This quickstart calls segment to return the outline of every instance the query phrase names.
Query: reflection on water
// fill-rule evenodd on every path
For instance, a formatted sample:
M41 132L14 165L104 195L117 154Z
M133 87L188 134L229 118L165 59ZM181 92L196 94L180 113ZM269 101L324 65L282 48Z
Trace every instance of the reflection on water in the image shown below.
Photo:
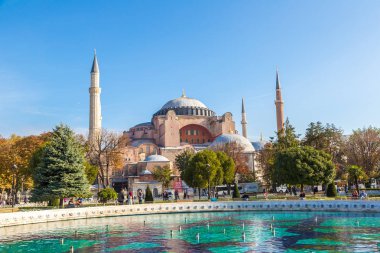
M260 212L246 211L242 212L188 213L130 216L68 221L0 228L0 252L46 252L50 253L61 252L69 252L71 245L76 252L224 252L368 252L378 252L380 248L380 214L350 213L272 212Z

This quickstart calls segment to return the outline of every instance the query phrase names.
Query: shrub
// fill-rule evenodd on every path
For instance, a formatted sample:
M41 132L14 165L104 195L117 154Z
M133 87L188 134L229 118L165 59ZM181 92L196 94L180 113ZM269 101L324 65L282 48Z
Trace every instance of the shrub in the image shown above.
M233 198L240 198L240 193L238 188L238 184L236 182L233 189Z
M153 202L153 197L152 192L149 186L149 184L146 189L145 198L146 203L147 201L149 202Z
M49 206L58 207L59 207L60 201L60 199L59 198L55 198L55 199L49 201Z
M117 198L117 194L115 190L113 188L107 187L99 192L98 196L99 200L103 203L105 203L111 200L115 200Z
M326 195L328 197L336 197L337 195L336 187L335 187L334 183L330 183L327 188Z

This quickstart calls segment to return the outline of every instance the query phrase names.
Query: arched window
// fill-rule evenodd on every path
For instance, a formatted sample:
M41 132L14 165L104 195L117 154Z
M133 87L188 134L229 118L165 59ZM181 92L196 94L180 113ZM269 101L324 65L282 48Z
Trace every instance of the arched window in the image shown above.
M194 124L190 124L185 126L181 128L180 135L180 140L186 140L187 143L194 144L201 144L205 143L208 139L212 139L212 136L208 129L201 125Z

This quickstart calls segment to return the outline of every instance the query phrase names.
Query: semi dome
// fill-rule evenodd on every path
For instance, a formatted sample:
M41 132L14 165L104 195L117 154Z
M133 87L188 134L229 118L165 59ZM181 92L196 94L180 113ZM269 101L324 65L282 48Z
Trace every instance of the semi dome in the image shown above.
M148 170L146 169L139 174L141 175L152 175L152 173Z
M151 155L145 158L147 159L143 160L146 162L169 162L169 160L165 157L161 155Z
M263 141L258 141L256 142L252 142L252 144L254 147L256 151L260 151L260 150L264 149L265 146L267 142Z
M250 141L246 138L240 135L236 134L223 134L219 136L211 143L210 147L215 147L223 145L230 143L236 143L240 146L242 147L244 152L254 152L255 150L253 146Z
M203 116L215 116L215 113L211 110L203 103L200 101L196 99L187 97L187 96L183 93L181 97L171 100L164 104L159 111L158 111L152 116L165 115L170 110L171 110L175 111L176 115L180 115Z

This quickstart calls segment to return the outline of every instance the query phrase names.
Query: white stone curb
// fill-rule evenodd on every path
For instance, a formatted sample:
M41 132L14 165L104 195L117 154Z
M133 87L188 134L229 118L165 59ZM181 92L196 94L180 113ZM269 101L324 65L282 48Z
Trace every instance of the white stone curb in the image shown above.
M59 209L36 211L31 211L0 214L0 227L4 227L27 224L41 223L79 219L84 219L115 216L142 215L164 213L206 212L209 211L298 211L331 211L354 212L380 212L380 201L353 200L318 201L298 200L292 201L245 201L223 202L189 202L165 203L134 205L106 206L75 208Z

